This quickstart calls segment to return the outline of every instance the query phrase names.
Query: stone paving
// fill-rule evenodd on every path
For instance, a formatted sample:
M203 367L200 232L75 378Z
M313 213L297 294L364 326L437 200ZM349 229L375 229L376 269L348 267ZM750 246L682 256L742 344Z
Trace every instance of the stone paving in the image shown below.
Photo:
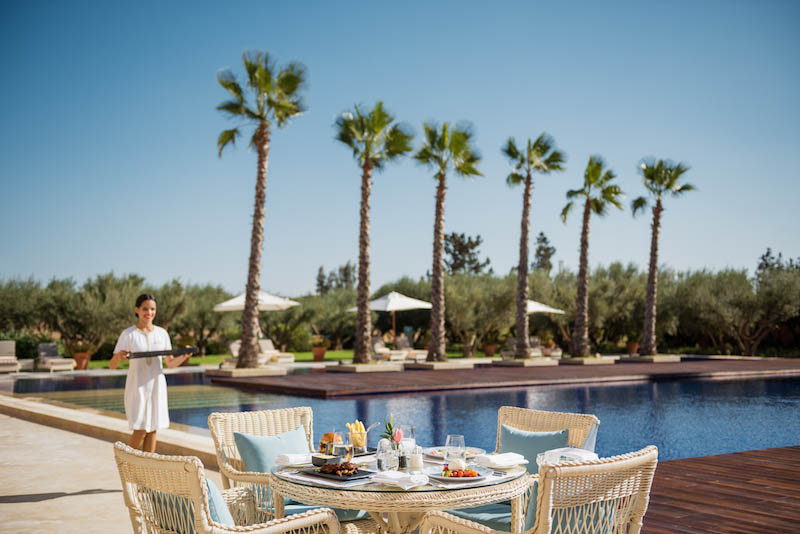
M123 501L120 482L110 442L0 414L0 532L36 534L132 533L130 519ZM222 487L218 472L207 470L207 475Z

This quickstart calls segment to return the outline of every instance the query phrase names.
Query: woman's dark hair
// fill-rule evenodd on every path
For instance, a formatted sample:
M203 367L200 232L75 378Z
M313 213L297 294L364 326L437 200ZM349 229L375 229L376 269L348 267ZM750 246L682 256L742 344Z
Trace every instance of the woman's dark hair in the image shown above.
M154 295L145 293L138 296L135 302L135 306L136 308L140 307L143 303L144 302L148 300L152 300L153 302L157 302L155 297ZM134 313L136 314L134 315L138 317L138 313Z

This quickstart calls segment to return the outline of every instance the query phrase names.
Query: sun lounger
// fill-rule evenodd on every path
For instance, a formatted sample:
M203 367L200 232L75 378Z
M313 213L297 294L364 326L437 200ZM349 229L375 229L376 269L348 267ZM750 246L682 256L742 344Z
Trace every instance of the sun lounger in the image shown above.
M283 352L276 350L272 341L268 339L259 340L259 348L258 367L275 363L281 364L292 363L295 361L295 354ZM233 358L225 359L220 367L236 366L239 350L241 344L241 340L236 340L229 345Z
M409 342L407 336L400 335L397 339L397 349L400 350L406 351L405 360L418 362L427 360L428 350L418 350L413 348Z
M15 373L20 371L20 364L16 357L15 351L16 349L15 341L0 341L0 373Z
M58 354L58 348L56 343L40 343L37 348L38 356L36 364L36 368L39 372L45 370L50 372L63 371L70 371L74 370L76 363L74 359L70 358L61 358Z

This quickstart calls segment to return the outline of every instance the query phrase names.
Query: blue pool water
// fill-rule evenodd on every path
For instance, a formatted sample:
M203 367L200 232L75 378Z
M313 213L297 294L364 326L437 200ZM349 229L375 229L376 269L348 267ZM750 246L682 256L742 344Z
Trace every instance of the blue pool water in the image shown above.
M208 413L309 406L313 408L315 437L333 429L345 431L344 423L358 418L366 423L384 420L390 413L407 434L412 430L421 445L441 445L449 433L465 434L468 445L494 449L497 411L500 406L509 405L555 411L594 413L601 421L597 439L597 452L602 456L624 453L651 444L658 445L661 459L673 459L800 444L800 380L796 378L730 381L674 381L562 387L538 387L372 396L327 400L252 392L208 385L199 374L168 375L171 421L206 429ZM35 395L65 402L123 412L122 397L123 377L65 377L53 380L16 380L14 393ZM379 431L370 432L370 444L377 442Z

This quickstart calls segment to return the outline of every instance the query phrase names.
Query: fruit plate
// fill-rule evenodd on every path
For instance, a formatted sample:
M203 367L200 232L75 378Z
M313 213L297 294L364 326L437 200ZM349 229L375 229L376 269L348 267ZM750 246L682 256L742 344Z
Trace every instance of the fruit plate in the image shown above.
M432 466L425 469L424 472L429 478L439 482L451 483L460 482L475 482L484 480L492 471L481 467L473 467L471 468L479 474L475 477L448 477L442 476L443 467L439 466Z
M445 455L446 447L442 446L437 447L429 447L424 449L423 451L425 455L442 460L443 460ZM483 449L475 447L466 447L466 456L467 460L473 459L477 456L487 452Z
M312 468L299 470L303 473L333 480L342 481L347 481L368 478L376 473L373 471L362 469L358 469L351 474L341 476L334 473L324 473L314 468Z

